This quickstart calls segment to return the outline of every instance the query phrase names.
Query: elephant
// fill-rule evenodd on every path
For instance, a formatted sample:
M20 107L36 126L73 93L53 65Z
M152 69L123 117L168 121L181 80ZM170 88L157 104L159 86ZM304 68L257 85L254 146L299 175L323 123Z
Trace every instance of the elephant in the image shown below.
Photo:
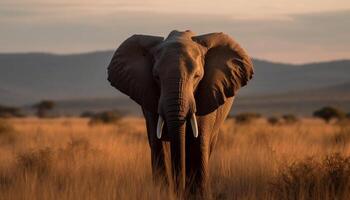
M148 140L151 152L151 162L153 178L158 183L164 183L178 195L204 195L209 193L209 159L217 140L220 128L227 117L239 88L244 87L252 77L254 73L252 60L241 46L226 33L213 33L196 36L194 32L188 30L183 32L174 30L166 38L147 35L134 35L127 39L119 46L114 54L108 67L108 80L112 86L124 93L141 106L146 123Z

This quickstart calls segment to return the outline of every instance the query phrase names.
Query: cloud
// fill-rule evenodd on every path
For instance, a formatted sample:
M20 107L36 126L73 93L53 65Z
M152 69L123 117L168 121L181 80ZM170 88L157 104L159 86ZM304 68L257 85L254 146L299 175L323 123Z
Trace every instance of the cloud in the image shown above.
M33 51L45 51L63 53L92 51L102 49L114 49L126 38L135 33L140 33L165 36L173 29L185 30L190 29L200 34L204 33L222 31L232 35L255 57L276 61L297 63L344 58L350 58L350 28L347 24L350 20L350 10L341 11L321 12L302 14L290 14L277 17L250 18L232 17L232 14L202 14L170 13L154 11L134 11L119 9L106 9L106 12L95 12L89 7L84 8L74 4L63 4L58 9L56 4L41 5L46 7L44 9L37 6L32 9L16 8L9 6L1 7L0 18L1 35L0 40L0 52ZM85 12L74 13L76 5ZM131 4L113 4L127 7ZM108 1L103 1L108 5Z
M87 14L99 15L108 13L121 11L138 12L154 12L168 14L192 14L203 15L207 14L214 15L223 15L238 19L251 19L282 18L291 14L317 12L325 12L336 11L342 9L350 9L350 2L347 0L292 0L261 0L257 1L235 0L216 0L214 1L208 0L146 0L62 0L11 0L2 0L0 3L0 10L8 9L13 10L19 9L17 11L25 10L32 12L50 12L50 16L57 17L67 13L70 17L83 16Z

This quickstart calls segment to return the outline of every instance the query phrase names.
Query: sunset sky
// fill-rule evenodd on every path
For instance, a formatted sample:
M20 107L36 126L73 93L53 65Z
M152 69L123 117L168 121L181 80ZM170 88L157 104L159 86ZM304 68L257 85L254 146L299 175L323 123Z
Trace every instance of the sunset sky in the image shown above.
M149 0L124 0L120 1L102 0L97 1L79 0L44 0L0 0L0 52L35 52L72 53L114 49L125 39L132 34L139 33L165 36L173 29L183 30L190 29L199 34L211 32L225 32L233 36L253 57L280 62L300 63L350 58L350 0L263 0L255 1L235 0L194 0L190 1L182 0L175 1Z

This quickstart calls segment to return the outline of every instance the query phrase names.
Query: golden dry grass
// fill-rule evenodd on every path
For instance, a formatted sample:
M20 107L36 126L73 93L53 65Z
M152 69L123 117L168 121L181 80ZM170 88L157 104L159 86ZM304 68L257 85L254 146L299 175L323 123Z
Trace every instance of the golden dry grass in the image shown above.
M88 125L87 119L73 118L45 119L25 118L5 120L8 126L0 130L0 199L140 199L168 199L169 193L152 184L149 150L143 118L124 118L118 124L110 125ZM297 123L272 125L262 118L251 123L235 124L233 120L228 119L222 129L217 145L210 162L212 197L217 199L331 199L338 195L339 199L349 194L348 179L350 175L350 161L346 159L350 154L350 130L348 124L327 124L322 121L311 119L304 119Z

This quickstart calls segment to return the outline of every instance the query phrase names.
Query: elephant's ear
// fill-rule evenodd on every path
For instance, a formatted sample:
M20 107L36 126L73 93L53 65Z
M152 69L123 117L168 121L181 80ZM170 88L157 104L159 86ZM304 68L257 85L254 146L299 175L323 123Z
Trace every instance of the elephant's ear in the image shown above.
M133 35L122 43L116 51L108 67L108 80L112 86L124 93L140 105L151 111L156 112L159 98L159 90L153 78L152 71L154 60L152 53L153 48L163 41L162 37L149 36L143 35Z
M192 37L192 39L201 45L204 46L207 51L205 57L204 76L198 86L196 96L197 114L202 115L207 114L213 111L225 102L227 99L236 95L238 89L246 84L252 78L253 72L253 65L251 59L240 45L227 35L222 33L213 33L204 35Z

